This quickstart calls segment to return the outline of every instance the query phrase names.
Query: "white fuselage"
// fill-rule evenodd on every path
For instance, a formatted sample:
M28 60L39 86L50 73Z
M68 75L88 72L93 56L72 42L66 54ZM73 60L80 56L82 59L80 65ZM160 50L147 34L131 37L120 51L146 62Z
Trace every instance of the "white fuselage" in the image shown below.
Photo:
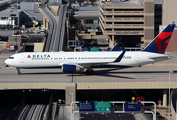
M63 64L80 65L83 67L88 67L92 65L105 64L115 61L119 56L122 52L120 51L116 51L118 52L35 52L21 53L15 54L10 57L4 62L7 64L14 67L23 68L30 68L49 67L59 67L63 65ZM30 57L30 58L28 57L29 55Z
M157 62L169 59L171 58L171 56L163 54L154 53L150 52L138 51L129 51L125 53L123 58L122 59L119 63L109 63L109 65L127 66L128 67L135 67L143 65Z
M113 51L109 52L30 52L14 54L5 61L6 64L13 67L24 68L37 68L56 67L60 67L64 64L77 65L77 66L85 68L93 66L103 65L120 66L124 66L133 67L151 63L153 63L169 59L171 58L171 56L163 54L154 53L148 52L139 51L127 52L124 55L124 56L120 62L114 62L119 56L122 52L120 51Z

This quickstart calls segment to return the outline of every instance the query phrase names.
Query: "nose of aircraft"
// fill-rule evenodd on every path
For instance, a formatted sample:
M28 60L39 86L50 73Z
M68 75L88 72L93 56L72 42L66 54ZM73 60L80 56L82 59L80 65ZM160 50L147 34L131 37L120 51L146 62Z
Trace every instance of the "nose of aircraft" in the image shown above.
M8 59L6 59L5 62L6 65L12 65L12 61Z
M5 62L5 64L9 65L8 64L8 59L6 59Z

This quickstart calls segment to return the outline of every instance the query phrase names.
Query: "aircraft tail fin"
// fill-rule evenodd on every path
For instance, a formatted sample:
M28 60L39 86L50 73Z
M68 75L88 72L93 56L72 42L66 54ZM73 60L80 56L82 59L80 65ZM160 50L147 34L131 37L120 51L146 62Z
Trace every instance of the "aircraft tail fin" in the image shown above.
M109 51L118 51L119 50L118 45L119 47L120 42L115 43L117 44Z
M121 47L119 47L120 42L115 43L117 44L109 51L120 51L125 49Z
M155 37L153 41L150 42L148 46L144 49L141 51L144 51L158 53L164 54L165 52L171 37L174 29L175 28L175 24L169 24L164 30Z

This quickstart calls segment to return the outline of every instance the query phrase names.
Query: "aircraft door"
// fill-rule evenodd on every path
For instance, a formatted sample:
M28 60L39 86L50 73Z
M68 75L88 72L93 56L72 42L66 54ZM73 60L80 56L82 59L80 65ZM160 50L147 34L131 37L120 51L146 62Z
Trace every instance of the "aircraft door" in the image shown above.
M139 56L137 55L135 55L135 61L138 62L139 62Z
M20 58L21 63L24 63L24 57L22 55Z

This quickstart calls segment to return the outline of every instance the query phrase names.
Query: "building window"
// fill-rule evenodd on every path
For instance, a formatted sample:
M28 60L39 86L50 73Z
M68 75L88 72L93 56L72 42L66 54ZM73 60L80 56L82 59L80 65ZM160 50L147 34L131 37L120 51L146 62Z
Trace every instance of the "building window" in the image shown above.
M106 9L106 11L112 11L112 9Z
M7 17L1 17L1 20L5 20L9 18Z
M16 16L16 14L10 14L10 16Z
M144 11L144 9L114 9L114 11Z
M86 23L89 24L93 24L93 20L89 19L87 19Z

